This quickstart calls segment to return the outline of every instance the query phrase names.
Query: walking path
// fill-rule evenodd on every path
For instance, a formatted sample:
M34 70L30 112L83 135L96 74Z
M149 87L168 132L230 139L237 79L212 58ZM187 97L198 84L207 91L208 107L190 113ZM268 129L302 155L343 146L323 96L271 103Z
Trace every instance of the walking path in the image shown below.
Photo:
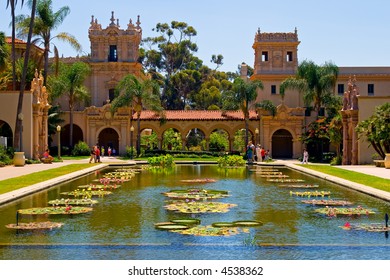
M132 160L122 160L115 157L104 157L101 164L96 164L92 163L90 168L85 169L49 180L27 187L4 194L0 195L0 205L49 187L84 175L106 166L109 164L135 164L136 162ZM285 161L277 161L273 164L282 164L299 171L351 188L385 200L390 201L390 192L381 191L364 185L355 183L342 179L305 168L298 164L296 164L301 162L294 160L289 160ZM26 165L22 167L8 166L0 168L0 189L1 187L1 181L6 179L13 178L41 171L48 170L75 163L88 163L90 159L84 159L80 160L67 160L50 164L34 164ZM353 166L337 166L338 168L355 171L365 174L376 176L381 178L390 179L390 169L380 168L376 167L373 165L357 165Z

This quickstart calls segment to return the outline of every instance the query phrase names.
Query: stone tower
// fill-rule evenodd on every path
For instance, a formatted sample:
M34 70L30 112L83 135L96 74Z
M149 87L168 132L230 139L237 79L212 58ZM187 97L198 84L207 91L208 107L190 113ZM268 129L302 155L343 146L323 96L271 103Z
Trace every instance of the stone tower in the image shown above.
M293 75L297 69L298 65L298 46L300 42L298 39L297 29L292 33L261 33L258 28L253 46L255 52L254 73L256 75L267 75L278 74L276 75L284 74Z
M114 99L114 89L118 82L126 75L131 74L137 76L141 76L141 71L142 65L138 62L139 54L139 47L142 37L142 30L140 26L140 20L138 15L135 25L130 18L126 29L120 29L119 20L114 18L114 12L112 12L110 23L104 30L93 15L88 32L91 45L91 55L89 63L92 71L88 82L88 86L91 90L91 105L99 107Z

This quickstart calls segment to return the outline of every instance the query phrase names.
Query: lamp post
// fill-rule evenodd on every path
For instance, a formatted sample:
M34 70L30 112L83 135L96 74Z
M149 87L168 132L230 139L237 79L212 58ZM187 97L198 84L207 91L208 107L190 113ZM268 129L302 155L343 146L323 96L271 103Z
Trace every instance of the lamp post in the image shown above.
M57 140L58 144L58 158L60 161L61 157L61 148L60 139L61 127L59 124L56 128L57 132L58 142Z
M23 150L23 138L22 140L23 132L23 121L24 117L23 113L19 113L18 115L18 119L20 123L20 131L19 138L20 136L19 142L20 140L19 145L19 151L22 152Z
M131 159L133 159L133 140L134 126L132 125L130 129L130 134L131 150Z
M260 140L259 137L259 130L257 127L255 130L256 137L256 141L257 143L255 144L259 144Z

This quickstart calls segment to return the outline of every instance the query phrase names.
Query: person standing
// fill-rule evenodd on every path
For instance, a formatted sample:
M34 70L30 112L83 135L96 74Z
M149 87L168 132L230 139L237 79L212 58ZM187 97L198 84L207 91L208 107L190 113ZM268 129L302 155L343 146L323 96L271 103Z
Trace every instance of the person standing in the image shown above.
M96 162L100 162L98 163L102 162L100 160L100 150L99 146L96 146L95 152Z
M249 163L253 162L255 147L252 142L253 141L249 141L247 147L247 159Z
M93 146L90 152L90 158L89 163L93 162L92 161L92 159L95 163L96 162L95 147L96 146Z
M105 150L104 146L101 146L101 157L104 157Z
M260 152L261 154L262 161L265 161L266 152L264 148L262 147Z
M257 143L255 151L256 155L256 159L257 157L256 161L258 162L262 162L261 151L261 146L262 145L258 144Z
M308 152L305 148L303 151L303 157L302 164L306 163L307 164L308 164L308 160L309 156Z
M109 145L108 150L108 155L110 158L111 154L111 147Z

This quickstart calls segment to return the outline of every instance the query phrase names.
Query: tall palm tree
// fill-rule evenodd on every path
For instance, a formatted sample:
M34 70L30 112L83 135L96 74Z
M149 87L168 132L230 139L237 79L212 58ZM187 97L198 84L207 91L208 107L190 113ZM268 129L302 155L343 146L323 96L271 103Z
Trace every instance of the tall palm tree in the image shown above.
M8 56L8 50L7 45L5 39L5 34L2 32L0 32L0 70L1 70L5 67Z
M142 80L131 74L129 74L120 81L116 87L116 98L113 100L111 108L112 112L115 112L118 108L123 107L131 107L131 112L135 111L137 115L137 143L136 141L137 155L141 154L140 153L140 116L143 109L147 109L162 114L163 110L161 105L160 92L160 87L155 81L147 79L148 80Z
M59 76L50 78L48 83L48 87L54 98L57 98L65 94L68 98L69 112L70 119L69 120L70 129L69 134L69 144L71 149L73 146L73 114L76 103L90 100L90 95L87 89L84 85L84 82L90 71L90 67L86 63L82 62L77 62L71 65L62 65L61 70Z
M223 106L224 110L228 109L233 110L241 109L244 115L245 123L245 142L248 143L249 113L250 107L257 97L257 89L263 89L264 87L262 81L258 80L252 81L246 81L241 78L236 78L233 83L232 90L227 92L223 97Z
M11 14L12 36L12 42L11 40L12 49L11 54L12 52L12 74L13 86L13 90L16 90L16 70L15 59L16 55L15 46L15 29L16 31L15 24L15 8L17 4L17 0L7 0L7 9L9 6L11 10ZM24 0L21 0L21 4L23 7L24 1Z
M327 62L321 66L315 64L314 62L305 60L299 66L295 77L290 77L281 82L280 89L281 94L284 98L285 90L290 89L297 90L302 93L306 105L308 106L312 103L318 117L321 107L325 104L325 100L329 99L328 96L334 94L335 87L339 71L337 66L331 62Z
M17 150L21 150L20 143L22 139L20 139L20 133L22 129L22 118L20 118L22 112L23 106L24 88L25 88L27 72L30 54L31 45L31 41L32 37L34 24L37 0L30 0L31 8L31 13L28 31L26 49L24 56L24 63L22 75L20 85L20 89L17 109L15 125L14 146Z
M44 85L46 85L49 66L49 54L51 45L53 40L56 39L70 44L76 51L81 52L81 46L74 36L66 32L61 32L54 36L52 35L52 31L59 27L70 12L70 8L67 6L61 7L58 11L54 12L52 8L52 0L37 0L36 18L33 33L35 37L33 44L42 44L44 48L44 71L43 75L44 79ZM18 36L24 37L27 33L27 27L31 17L24 15L20 15L16 17L16 24L18 31ZM54 48L54 55L57 61L58 59L58 48L53 44Z

